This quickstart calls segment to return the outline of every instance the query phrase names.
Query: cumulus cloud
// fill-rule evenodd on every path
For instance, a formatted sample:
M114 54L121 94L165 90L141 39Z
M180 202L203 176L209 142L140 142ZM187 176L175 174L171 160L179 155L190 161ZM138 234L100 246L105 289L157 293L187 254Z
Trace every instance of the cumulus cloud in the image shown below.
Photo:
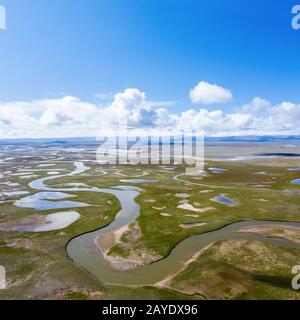
M0 103L0 138L11 137L52 137L67 136L96 135L100 131L107 130L119 123L125 123L132 127L147 127L171 124L172 118L164 108L155 108L155 102L149 102L146 97L145 93L137 89L128 89L115 95L112 103L104 107L100 105L82 101L76 97L68 96L58 99L53 99L35 100L28 102L22 101L7 103Z
M270 100L269 102L268 100L258 97L254 97L252 101L249 103L244 105L242 108L244 112L257 112L261 111L261 110L271 106Z
M299 130L300 126L300 105L288 102L284 102L280 104L273 107L269 109L269 116L268 121L270 126L275 127L279 130L283 131L288 130Z
M194 88L190 90L190 98L193 103L198 103L206 105L217 103L224 103L230 101L233 97L231 91L215 84L211 84L207 82L203 81L200 81Z
M155 118L155 110L153 110L149 103L146 99L145 93L140 91L137 89L126 89L123 93L119 93L114 96L114 100L112 104L107 108L104 111L106 117L110 118L111 121L123 122L127 121L128 125L137 126L137 125L144 126L149 126L154 122Z
M219 135L278 134L300 134L300 105L289 102L285 102L272 106L269 101L255 96L251 102L241 107L241 112L226 112L220 109L210 110L202 107L198 109L190 108L180 113L174 113L163 107L164 103L156 103L148 100L145 93L137 89L131 88L115 95L112 102L105 106L83 101L76 97L68 96L58 99L49 99L0 103L0 138L25 138L91 136L97 136L100 131L110 130L118 123L127 123L130 127L141 128L170 128L178 130L187 129L204 130L207 135Z
M215 134L220 131L225 131L229 132L233 130L245 130L250 128L253 121L252 115L248 114L242 114L238 113L232 114L225 114L222 110L208 111L207 109L201 108L199 111L192 109L182 113L181 115L177 120L177 128L184 129L203 130L207 133Z

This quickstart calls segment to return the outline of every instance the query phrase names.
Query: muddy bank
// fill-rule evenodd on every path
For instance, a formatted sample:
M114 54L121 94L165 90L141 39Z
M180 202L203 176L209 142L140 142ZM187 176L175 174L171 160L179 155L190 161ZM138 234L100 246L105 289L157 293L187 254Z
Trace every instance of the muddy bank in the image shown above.
M115 231L108 233L99 235L95 240L97 246L103 255L106 261L108 261L112 268L123 271L129 270L144 266L156 261L162 257L157 254L146 248L141 240L142 233L140 228L137 223L133 223L133 224L125 226ZM117 249L118 254L114 254ZM122 253L120 256L120 252Z

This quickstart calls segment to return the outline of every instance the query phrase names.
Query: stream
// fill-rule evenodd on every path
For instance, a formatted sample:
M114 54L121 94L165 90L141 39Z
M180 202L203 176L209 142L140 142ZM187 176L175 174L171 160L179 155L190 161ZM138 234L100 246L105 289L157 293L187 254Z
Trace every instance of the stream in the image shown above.
M295 243L281 238L270 238L251 233L242 233L236 232L242 228L251 226L274 225L282 225L300 228L300 223L290 222L256 221L252 220L233 223L217 230L189 237L178 243L171 251L168 256L158 261L146 266L127 271L122 271L114 269L104 258L101 252L95 243L95 238L108 232L115 231L130 223L134 222L139 215L140 211L140 207L135 200L139 193L138 188L122 188L118 189L113 187L104 189L95 187L85 188L73 187L75 188L51 188L46 186L43 182L68 176L73 176L84 172L89 169L81 162L74 162L75 170L68 174L54 175L32 181L29 185L32 189L43 191L68 192L77 191L107 193L116 197L119 201L121 205L121 209L114 221L104 227L97 230L76 236L67 244L66 249L68 255L74 263L87 271L102 282L110 284L131 285L152 285L161 281L171 274L178 272L191 257L197 252L212 243L219 240L240 239L255 240L285 247L300 248L300 244Z

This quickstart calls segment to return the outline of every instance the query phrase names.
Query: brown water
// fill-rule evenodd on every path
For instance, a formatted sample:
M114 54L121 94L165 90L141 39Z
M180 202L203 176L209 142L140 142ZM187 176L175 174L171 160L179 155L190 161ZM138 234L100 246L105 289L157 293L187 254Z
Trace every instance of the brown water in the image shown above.
M181 269L186 261L192 257L197 252L212 243L219 240L239 239L256 240L285 247L300 248L300 245L290 241L278 238L269 238L251 233L238 233L237 231L243 227L267 225L284 225L300 228L300 223L292 222L252 221L246 221L233 223L218 230L190 237L182 241L176 245L167 257L152 264L129 271L122 271L114 269L111 266L104 258L102 254L96 245L95 240L99 235L116 230L136 220L141 209L134 199L140 194L137 190L128 188L120 190L112 189L90 188L67 188L53 189L45 186L44 181L56 178L59 176L52 176L45 178L36 180L30 183L31 188L47 191L84 191L109 193L117 197L121 205L121 210L113 222L102 228L73 238L67 245L66 249L67 253L74 263L87 271L104 283L130 285L151 285L162 280L171 274L175 273ZM76 169L68 175L74 175L87 170L82 163L75 163Z
M92 274L102 282L114 284L139 285L150 285L160 281L181 269L184 263L189 259L197 252L212 243L218 240L238 239L257 240L264 242L287 247L300 248L300 245L287 240L276 238L266 238L257 234L247 233L241 233L235 232L241 228L250 226L273 225L286 225L300 228L300 223L284 222L254 221L245 221L231 224L219 230L190 237L177 244L167 257L150 265L127 271L121 271L113 269L105 260L95 244L94 240L99 234L104 233L102 229L76 237L67 245L67 253L74 262Z

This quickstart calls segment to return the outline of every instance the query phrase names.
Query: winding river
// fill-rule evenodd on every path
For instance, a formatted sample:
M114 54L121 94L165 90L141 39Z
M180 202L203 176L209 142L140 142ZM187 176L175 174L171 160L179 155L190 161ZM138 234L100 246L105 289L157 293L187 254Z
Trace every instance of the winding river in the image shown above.
M284 225L300 228L300 223L292 222L246 221L233 223L218 230L189 237L179 243L175 246L167 257L152 264L129 271L122 271L114 269L105 259L95 243L96 237L105 233L117 230L130 223L135 221L139 214L140 210L140 206L136 203L135 198L139 195L138 188L111 188L105 189L93 187L87 188L51 188L46 186L43 182L53 179L76 175L84 172L89 169L81 162L74 162L75 170L68 174L64 174L46 177L32 181L29 185L32 189L44 191L70 192L74 191L78 192L82 191L106 193L113 195L118 199L121 205L121 209L113 222L106 226L95 231L76 236L67 244L66 249L68 255L74 263L87 271L104 283L126 285L152 285L161 281L168 276L175 273L181 269L186 261L190 259L195 253L212 243L219 240L238 239L256 240L277 245L296 248L300 248L300 245L285 239L264 237L257 234L236 232L241 228L252 226L271 225Z

